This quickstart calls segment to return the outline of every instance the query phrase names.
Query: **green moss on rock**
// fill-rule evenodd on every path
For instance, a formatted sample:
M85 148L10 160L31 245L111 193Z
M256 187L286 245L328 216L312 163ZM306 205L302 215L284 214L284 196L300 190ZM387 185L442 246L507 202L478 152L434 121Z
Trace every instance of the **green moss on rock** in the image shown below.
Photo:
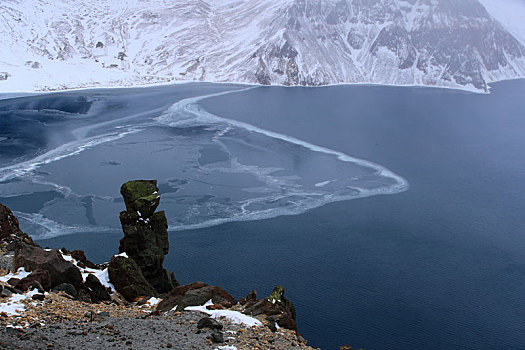
M160 203L160 196L158 192L157 181L155 180L135 180L124 183L121 188L121 193L124 199L127 211L132 212L133 211L139 213L139 216L146 218L150 217L154 212Z
M273 304L279 304L281 303L284 296L284 288L281 286L279 285L275 287L272 292L267 299L267 300Z

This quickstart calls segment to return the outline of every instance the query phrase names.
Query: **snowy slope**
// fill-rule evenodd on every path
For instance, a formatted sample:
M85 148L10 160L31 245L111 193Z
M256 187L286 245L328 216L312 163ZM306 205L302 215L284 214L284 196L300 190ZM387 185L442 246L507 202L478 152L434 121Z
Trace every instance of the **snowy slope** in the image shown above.
M100 86L124 86L183 81L239 82L263 84L314 85L345 83L366 83L446 86L485 91L489 82L525 76L525 47L475 0L207 0L1 0L0 5L0 92L47 90Z
M492 15L523 44L525 44L525 0L479 0L488 11Z

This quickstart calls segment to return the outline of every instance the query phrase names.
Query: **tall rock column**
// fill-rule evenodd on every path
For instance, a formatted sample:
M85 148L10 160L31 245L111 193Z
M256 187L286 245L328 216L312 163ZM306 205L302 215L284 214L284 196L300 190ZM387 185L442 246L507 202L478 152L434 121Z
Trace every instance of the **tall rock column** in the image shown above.
M122 184L121 193L124 199L126 210L120 213L120 219L125 236L120 240L119 253L125 253L134 260L139 267L147 281L160 293L167 293L178 285L173 273L163 269L164 256L169 252L168 229L167 220L164 211L155 212L160 202L160 197L156 180L136 180Z

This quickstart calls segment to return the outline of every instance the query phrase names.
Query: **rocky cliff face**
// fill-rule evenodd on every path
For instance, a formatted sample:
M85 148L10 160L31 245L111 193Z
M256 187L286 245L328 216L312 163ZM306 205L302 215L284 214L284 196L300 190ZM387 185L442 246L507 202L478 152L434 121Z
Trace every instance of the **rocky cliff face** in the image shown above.
M370 1L311 1L297 0L292 3L286 12L282 35L271 38L255 52L259 60L256 77L259 83L266 84L277 82L287 85L310 85L351 82L369 82L387 84L411 84L470 87L480 90L488 90L487 83L502 78L524 75L525 69L525 48L491 16L477 0L454 1L450 0Z
M489 82L525 76L525 47L484 9L478 0L284 0L278 1L190 0L174 3L158 0L130 1L124 2L66 0L30 2L7 0L0 4L4 20L0 25L0 45L11 48L0 53L0 69L8 79L0 81L0 91L66 88L103 85L111 86L189 80L295 85L317 85L341 83L367 83L446 86L485 91Z

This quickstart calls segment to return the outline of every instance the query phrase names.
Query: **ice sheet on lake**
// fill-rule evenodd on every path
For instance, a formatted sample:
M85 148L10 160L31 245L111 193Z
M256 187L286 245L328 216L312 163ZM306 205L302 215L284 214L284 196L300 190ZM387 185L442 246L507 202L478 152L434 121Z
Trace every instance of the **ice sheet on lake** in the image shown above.
M15 200L22 194L40 198L45 191L56 191L61 193L35 210L18 210L22 225L31 228L30 232L41 238L83 231L119 229L118 213L125 208L118 192L121 183L131 179L144 178L158 179L162 197L161 208L166 211L171 231L210 226L231 221L253 220L300 213L331 202L404 191L409 186L404 179L379 165L285 135L209 113L198 104L200 100L219 94L180 100L156 119L135 117L131 121L125 117L121 126L112 121L113 128L98 135L91 133L89 138L80 138L23 163L0 168L0 199Z

